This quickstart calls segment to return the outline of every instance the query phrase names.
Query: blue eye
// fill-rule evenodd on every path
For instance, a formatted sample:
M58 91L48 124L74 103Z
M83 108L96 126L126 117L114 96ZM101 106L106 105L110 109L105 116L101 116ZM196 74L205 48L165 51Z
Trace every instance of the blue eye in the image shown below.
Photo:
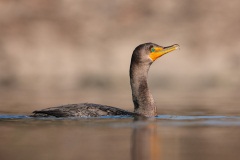
M154 52L156 50L153 48L151 48L151 52Z

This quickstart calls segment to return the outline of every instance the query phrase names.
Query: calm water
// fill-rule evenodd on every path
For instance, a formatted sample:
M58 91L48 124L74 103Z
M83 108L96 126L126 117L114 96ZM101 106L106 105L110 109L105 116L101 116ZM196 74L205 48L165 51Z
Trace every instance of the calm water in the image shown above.
M135 120L131 117L114 117L66 119L43 118L43 119L30 118L26 116L16 115L0 115L0 160L25 160L29 159L40 160L117 160L196 160L211 160L215 159L222 160L236 159L240 157L240 117L236 116L181 116L163 115L159 116L155 119L149 120Z

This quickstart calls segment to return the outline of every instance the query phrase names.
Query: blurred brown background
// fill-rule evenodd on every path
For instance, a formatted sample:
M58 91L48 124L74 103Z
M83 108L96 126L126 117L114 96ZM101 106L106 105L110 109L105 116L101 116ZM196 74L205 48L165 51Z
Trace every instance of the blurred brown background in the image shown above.
M173 52L156 61L151 68L149 75L149 84L159 108L160 113L166 114L186 114L190 112L197 114L239 114L240 99L240 38L239 34L240 28L240 1L236 0L227 1L211 0L184 0L180 1L174 0L163 1L153 0L144 1L110 0L99 1L77 0L24 0L20 1L12 0L0 0L0 113L29 113L33 110L63 104L85 102L91 102L111 105L132 110L131 95L128 74L131 55L134 48L141 43L152 42L165 46L177 43L181 46L181 50Z

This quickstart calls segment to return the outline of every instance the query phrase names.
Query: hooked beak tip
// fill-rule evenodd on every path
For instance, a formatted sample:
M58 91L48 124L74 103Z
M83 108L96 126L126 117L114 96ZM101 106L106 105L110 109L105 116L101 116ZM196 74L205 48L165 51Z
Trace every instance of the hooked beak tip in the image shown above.
M173 45L177 51L178 48L180 51L180 45L176 44Z

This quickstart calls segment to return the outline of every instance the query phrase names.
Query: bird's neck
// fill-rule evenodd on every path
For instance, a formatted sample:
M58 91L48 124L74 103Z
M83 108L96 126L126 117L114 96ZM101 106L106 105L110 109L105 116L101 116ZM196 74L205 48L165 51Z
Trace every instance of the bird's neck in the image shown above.
M130 81L132 92L132 97L134 105L134 112L148 117L157 115L156 108L153 97L148 87L147 78L148 72L150 65L142 64L137 64L131 63L130 70Z

